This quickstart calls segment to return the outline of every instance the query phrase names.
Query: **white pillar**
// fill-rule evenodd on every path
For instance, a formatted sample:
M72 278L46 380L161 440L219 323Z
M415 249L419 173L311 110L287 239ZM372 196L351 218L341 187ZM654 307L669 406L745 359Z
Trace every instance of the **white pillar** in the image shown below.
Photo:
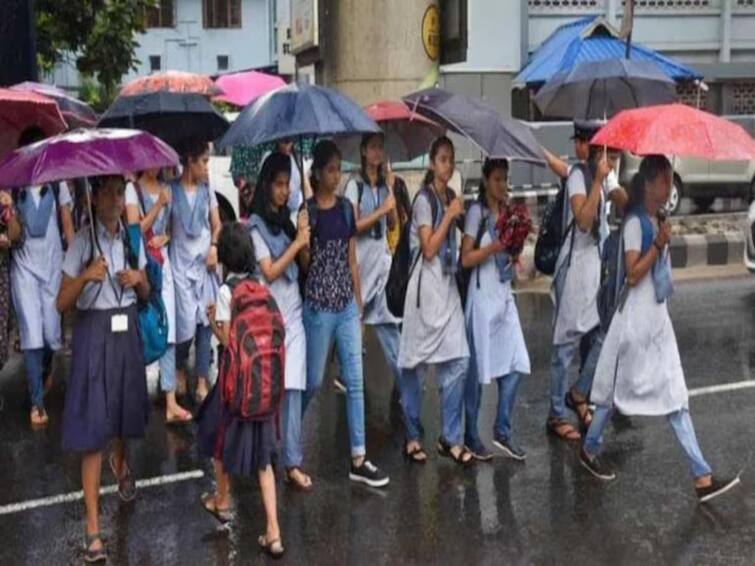
M720 53L719 58L721 62L730 62L731 58L731 30L732 8L732 0L722 0L721 19L721 28Z
M611 25L618 28L619 24L618 14L621 4L621 0L605 0L605 10L606 18Z

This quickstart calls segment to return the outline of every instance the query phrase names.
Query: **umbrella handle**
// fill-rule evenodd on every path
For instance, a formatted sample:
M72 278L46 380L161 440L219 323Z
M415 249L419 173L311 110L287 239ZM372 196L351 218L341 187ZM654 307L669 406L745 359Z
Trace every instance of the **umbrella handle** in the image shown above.
M87 211L89 216L90 224L90 228L91 240L94 244L96 253L97 253L101 256L103 255L95 230L95 220L90 190L90 185L88 179L85 179L85 191L87 203Z

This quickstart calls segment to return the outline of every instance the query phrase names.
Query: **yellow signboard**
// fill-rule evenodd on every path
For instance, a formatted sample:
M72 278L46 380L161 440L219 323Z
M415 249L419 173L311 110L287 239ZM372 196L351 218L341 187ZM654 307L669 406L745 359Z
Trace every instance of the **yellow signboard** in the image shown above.
M441 27L441 22L440 11L436 5L430 5L425 12L422 23L422 38L425 51L428 57L433 61L437 61L440 55Z

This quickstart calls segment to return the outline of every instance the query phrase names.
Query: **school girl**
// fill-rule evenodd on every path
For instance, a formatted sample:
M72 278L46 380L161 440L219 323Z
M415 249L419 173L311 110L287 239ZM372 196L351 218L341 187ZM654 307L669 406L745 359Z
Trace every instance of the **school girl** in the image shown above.
M598 457L603 441L603 434L614 407L626 415L666 416L679 444L687 457L699 501L705 502L727 491L739 483L739 478L727 479L714 477L710 466L702 455L695 433L689 411L689 399L675 334L668 310L668 300L673 292L669 249L670 227L667 221L658 219L658 213L668 201L672 183L672 168L665 156L648 156L643 159L630 191L630 209L622 233L623 253L628 293L612 318L599 359L591 398L597 408L580 454L580 462L593 475L604 480L611 480L616 476Z
M18 217L23 228L20 243L12 250L10 271L12 299L17 318L20 344L24 357L31 405L30 420L33 427L46 426L49 420L44 404L45 391L51 387L53 355L60 348L62 341L61 317L55 308L55 302L61 283L61 266L63 262L63 247L61 239L61 227L67 244L73 240L72 201L67 183L62 182L24 188L16 197L16 206ZM41 140L44 136L40 130L32 129L24 132L19 143L25 145Z
M374 487L384 487L390 479L366 458L366 446L361 325L362 307L359 274L356 258L356 231L355 212L349 201L336 196L341 174L341 153L332 141L326 140L318 143L314 150L310 183L315 195L306 202L311 233L310 253L304 262L308 270L305 286L305 300L303 316L306 335L307 357L307 385L303 405L304 412L322 383L331 344L335 339L342 375L346 386L346 405L351 451L350 479Z
M191 413L179 405L176 399L176 370L175 366L176 354L176 318L175 295L172 269L168 252L170 239L171 193L169 187L159 180L159 169L142 171L135 182L127 184L126 195L126 207L128 223L133 225L139 222L147 249L162 265L162 289L161 294L168 321L168 349L159 361L161 390L165 393L166 404L165 419L167 424L189 422L192 418Z
M587 163L575 165L570 171L566 184L566 200L564 204L564 220L565 232L555 271L552 291L555 306L553 338L553 352L551 362L551 394L549 415L546 424L548 432L563 440L572 441L581 439L581 434L566 418L566 407L575 411L582 429L589 427L592 416L588 406L588 399L603 338L597 306L597 296L600 285L601 259L601 245L609 233L606 203L608 199L623 204L626 199L623 189L615 185L609 193L605 180L618 159L618 153L592 146ZM582 339L589 335L590 343L577 380L573 387L568 388L570 367L575 354L579 350Z
M306 211L299 212L298 230L290 219L287 203L289 198L291 162L288 156L275 151L266 158L261 171L252 205L252 212L248 224L262 281L269 287L282 313L286 329L285 389L282 420L283 430L283 462L287 478L294 487L304 490L312 489L312 480L302 469L301 433L302 401L306 387L306 339L302 316L302 302L299 286L299 271L297 260L310 245L310 232Z
M266 533L258 537L258 544L265 552L278 559L284 552L277 515L276 491L273 465L276 457L274 417L263 420L250 421L233 416L225 411L220 392L221 377L213 387L199 411L197 418L199 426L198 443L201 455L213 459L217 486L216 493L201 495L202 506L221 523L226 524L232 520L230 488L230 475L245 476L257 475L266 516ZM251 277L255 263L254 251L247 227L239 223L228 223L221 230L218 243L218 257L227 272L226 283L220 287L216 305L209 305L208 312L213 332L223 348L228 347L233 316L231 306L233 281L239 281Z
M364 314L363 323L373 328L396 383L400 374L397 363L400 335L399 326L400 320L388 310L385 292L392 258L387 239L388 228L398 223L393 186L394 176L386 179L384 171L385 154L383 133L364 135L360 144L361 166L359 177L349 181L344 194L356 208L357 243L356 249Z
M447 187L454 171L455 149L448 137L440 137L433 142L430 149L430 168L425 177L421 191L414 200L410 232L410 247L412 251L412 270L407 290L400 344L398 364L402 371L399 382L407 439L403 453L411 462L424 463L428 457L421 444L421 422L422 386L420 376L425 374L430 366L434 366L441 398L441 434L437 443L438 453L464 465L472 463L474 457L463 446L462 409L464 379L468 370L469 356L463 312L455 277L458 268L457 219L464 213L464 203Z
M135 485L128 462L125 439L144 437L149 407L141 338L138 330L137 297L145 301L150 293L145 271L146 259L141 245L138 257L129 252L126 232L120 221L125 205L125 180L121 177L111 176L92 179L93 202L96 212L95 226L79 230L68 250L62 266L62 282L57 299L57 310L62 313L76 306L76 313L72 344L72 358L64 406L62 443L65 450L82 453L81 473L86 511L86 542L84 559L88 562L106 561L106 552L100 532L98 508L102 453L111 440L110 467L118 483L118 494L124 502L135 498Z
M181 161L183 168L182 176L170 184L172 201L170 211L171 229L170 259L174 283L176 317L176 363L179 393L185 389L187 364L192 341L195 347L197 383L195 396L199 402L206 397L208 389L212 334L206 312L207 306L215 302L218 287L217 266L217 239L221 226L216 195L208 185L209 148L206 143L188 142L182 152Z
M486 159L483 165L478 201L471 205L466 215L461 260L463 268L471 268L466 307L466 325L470 351L470 364L465 386L465 445L479 460L489 460L493 455L480 439L477 425L483 384L496 383L498 391L497 413L493 433L493 444L507 456L517 460L525 460L526 454L512 438L512 420L517 391L522 378L530 373L530 362L511 285L515 272L515 259L503 250L495 226L500 213L508 198L508 161L500 159Z
M19 241L22 229L15 212L12 196L9 191L0 191L0 371L8 360L9 350L9 334L11 310L10 271L10 250L14 243Z

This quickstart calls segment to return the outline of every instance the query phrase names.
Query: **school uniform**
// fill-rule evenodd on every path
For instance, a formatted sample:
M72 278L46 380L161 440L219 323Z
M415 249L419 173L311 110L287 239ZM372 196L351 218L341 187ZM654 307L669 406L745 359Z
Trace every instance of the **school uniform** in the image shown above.
M363 323L373 328L395 380L398 381L401 374L397 364L400 335L399 325L401 320L393 315L388 309L385 289L389 275L392 258L387 239L388 227L385 215L369 232L357 236L356 249L364 311ZM345 195L358 210L361 217L372 214L388 197L390 193L385 184L374 187L367 181L360 178L359 182L353 178L347 185ZM362 182L362 193L360 198L359 183Z
M598 407L585 440L585 450L591 455L598 454L602 445L602 436L614 406L624 415L666 416L688 458L693 477L711 474L711 469L701 454L689 413L688 394L677 343L667 304L672 293L670 253L667 246L650 271L636 286L629 288L623 308L617 309L611 321L598 362L591 398ZM626 221L623 230L624 250L645 253L643 246L643 225L637 214L631 214ZM652 237L646 237L647 242L653 242L658 232L657 221L645 216L645 230L652 230Z
M176 316L175 314L176 364L178 369L185 369L191 342L195 341L197 375L208 378L211 354L211 332L206 311L209 304L215 303L219 284L218 273L208 271L206 264L212 239L209 217L210 212L219 208L215 194L206 184L199 185L195 191L188 193L178 180L171 182L172 203L170 216L171 242L169 247L174 285Z
M436 366L436 379L441 393L442 438L451 446L462 445L462 399L463 381L468 369L469 353L463 312L455 277L458 266L458 249L456 228L452 227L438 254L430 262L423 258L420 246L419 231L420 226L429 226L437 230L445 210L444 205L431 188L429 194L422 192L414 201L410 231L410 247L413 259L419 256L408 283L400 342L398 365L402 370L400 381L401 399L408 440L420 440L421 387L420 376L432 365ZM435 199L438 211L437 218L433 222L430 198Z
M11 294L17 318L21 351L24 352L32 406L43 408L43 385L44 373L49 370L53 352L60 349L62 336L61 318L56 308L56 301L61 282L61 266L63 262L63 249L58 221L58 213L61 208L73 204L67 183L59 183L57 202L53 185L29 187L19 194L16 201L16 206L23 229L23 243L11 252Z
M233 416L226 412L221 396L221 391L224 377L221 375L220 379L214 384L199 410L196 418L198 426L197 442L200 454L204 457L222 461L225 472L232 475L251 476L275 463L276 453L276 442L273 418L250 421ZM218 292L216 307L216 322L229 325L232 323L232 290L226 281L250 277L250 273L230 273Z
M125 230L121 225L116 236L110 235L100 222L96 220L96 236L108 266L108 274L104 282L90 282L85 285L76 303L77 313L73 332L71 369L67 383L63 421L63 449L79 452L101 451L111 438L136 438L144 436L149 409L142 343L138 328L137 295L135 290L123 288L118 281L117 272L130 268L126 252ZM72 278L80 276L86 269L92 258L92 237L89 227L78 232L67 252L62 267L63 273ZM140 247L138 267L143 270L147 264L144 250Z
M161 249L162 262L162 283L161 296L165 309L168 325L168 348L159 360L160 378L161 389L167 392L176 390L175 346L176 342L176 318L175 295L173 273L167 246ZM152 195L147 191L141 188L141 197L134 184L128 183L126 190L126 204L137 207L140 212L140 218L144 218L156 203L158 197ZM170 235L171 202L170 202L160 210L152 226L152 235L157 236Z
M306 335L303 322L303 305L298 283L299 269L295 261L289 265L284 273L270 284L260 273L259 280L269 288L282 314L286 329L285 346L286 353L284 382L285 390L283 405L283 465L288 468L301 466L303 458L301 450L301 426L303 395L306 388ZM282 230L276 235L259 215L252 214L249 221L250 234L254 247L255 256L258 262L268 258L273 262L277 261L292 244L291 238Z
M498 410L494 430L494 437L509 440L511 436L511 417L518 387L523 376L530 374L530 362L511 285L515 270L509 255L504 252L499 252L471 270L465 315L467 335L471 352L469 369L465 386L465 445L473 450L480 445L477 425L482 389L481 385L496 382L499 394ZM489 209L478 202L473 204L466 213L464 235L474 240L477 236L482 222L484 230L479 245L480 249L490 245L498 236L495 227L496 221Z

